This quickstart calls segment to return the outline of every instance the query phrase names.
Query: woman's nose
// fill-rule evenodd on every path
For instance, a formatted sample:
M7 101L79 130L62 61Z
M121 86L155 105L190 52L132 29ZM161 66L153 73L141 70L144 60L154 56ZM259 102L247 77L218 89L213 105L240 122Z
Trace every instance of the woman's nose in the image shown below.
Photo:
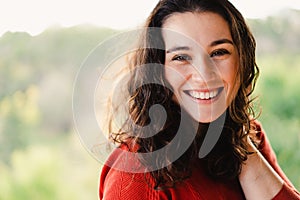
M199 58L194 61L191 66L190 73L191 78L195 81L204 82L208 82L217 78L217 68L208 56L204 56L201 58Z

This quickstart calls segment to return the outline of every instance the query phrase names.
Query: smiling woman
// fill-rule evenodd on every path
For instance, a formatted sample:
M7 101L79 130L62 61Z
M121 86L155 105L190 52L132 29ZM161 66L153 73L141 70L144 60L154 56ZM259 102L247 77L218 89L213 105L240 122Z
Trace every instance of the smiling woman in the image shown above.
M255 118L251 103L251 97L258 74L258 68L255 61L255 41L241 14L228 0L161 0L153 10L146 23L146 30L141 40L140 48L135 52L129 67L131 71L127 85L129 94L128 103L129 116L117 132L110 131L110 139L119 146L111 155L102 169L99 192L100 199L237 199L300 199L299 194L279 166L271 146L260 124ZM162 128L158 124L163 120L164 113L151 111L156 104L163 105L167 117ZM109 119L109 127L112 127L113 119ZM145 132L151 133L151 137L145 137ZM184 154L178 154L184 149ZM203 154L203 148L208 152Z

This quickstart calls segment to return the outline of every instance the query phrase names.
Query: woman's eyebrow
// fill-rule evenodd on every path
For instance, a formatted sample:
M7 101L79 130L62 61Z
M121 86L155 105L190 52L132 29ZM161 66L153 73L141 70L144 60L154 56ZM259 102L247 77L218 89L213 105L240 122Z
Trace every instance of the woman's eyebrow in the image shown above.
M234 45L233 41L232 41L229 39L223 38L225 39L220 39L212 42L210 45L211 46L215 46L226 43ZM187 46L177 46L173 47L167 50L166 53L171 53L176 51L185 50L191 50L191 48Z
M174 46L176 47L172 47L172 48L167 50L166 53L171 53L175 51L186 50L190 50L191 48L187 46Z
M211 46L216 46L221 44L228 43L234 45L233 43L234 42L229 39L224 38L224 39L217 40L212 42L210 45Z

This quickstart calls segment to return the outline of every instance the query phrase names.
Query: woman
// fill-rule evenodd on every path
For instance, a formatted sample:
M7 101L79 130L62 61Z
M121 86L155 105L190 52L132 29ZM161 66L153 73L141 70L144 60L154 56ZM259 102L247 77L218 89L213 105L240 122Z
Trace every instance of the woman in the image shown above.
M256 199L300 199L300 195L278 166L275 155L264 132L259 123L254 118L250 96L254 88L258 74L258 70L255 60L255 41L239 11L227 0L160 0L146 22L147 29L141 42L141 48L137 50L131 64L132 72L128 85L130 97L129 102L129 109L130 117L125 122L122 129L110 135L113 141L120 144L118 151L113 152L102 170L100 181L100 199ZM166 113L151 114L151 106L158 104L163 106ZM145 129L139 129L135 126L144 127L151 124L149 130L145 137ZM142 68L137 67L156 62L160 67L150 65ZM157 134L149 136L151 130L159 130ZM162 127L155 126L161 121L165 122ZM177 134L181 135L175 142Z

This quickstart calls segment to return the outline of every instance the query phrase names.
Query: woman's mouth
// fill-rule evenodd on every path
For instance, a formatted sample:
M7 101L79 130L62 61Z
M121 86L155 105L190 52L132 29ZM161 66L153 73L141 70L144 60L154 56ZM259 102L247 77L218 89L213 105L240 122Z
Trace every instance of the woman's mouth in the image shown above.
M221 88L218 88L210 90L185 90L184 93L185 93L194 99L199 100L212 100L214 99L223 91L224 87L219 87Z

